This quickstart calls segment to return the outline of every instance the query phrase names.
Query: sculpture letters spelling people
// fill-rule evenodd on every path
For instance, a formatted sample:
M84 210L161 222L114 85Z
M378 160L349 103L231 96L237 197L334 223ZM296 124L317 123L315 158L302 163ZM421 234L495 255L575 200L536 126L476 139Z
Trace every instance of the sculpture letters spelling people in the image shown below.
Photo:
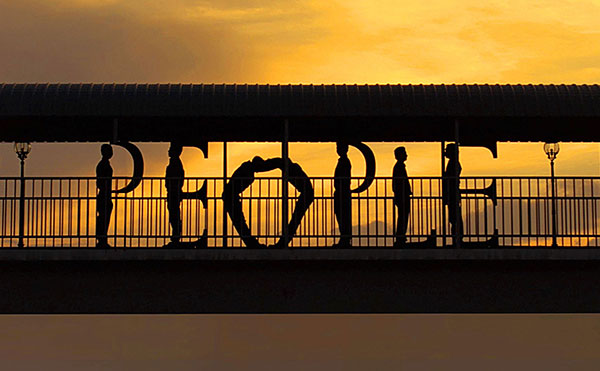
M442 178L442 194L443 204L448 206L448 219L451 225L451 232L453 236L453 243L456 247L456 243L462 240L463 230L463 226L461 210L461 196L459 188L460 176L462 168L459 162L459 153L458 144L447 144L444 154L447 159L448 157L448 162Z
M395 247L399 247L405 244L406 240L406 233L410 211L410 197L412 194L411 188L406 169L405 162L407 159L407 155L405 147L400 146L395 149L394 153L397 161L393 169L392 189L394 194L394 204L397 208L397 218Z
M349 147L347 143L341 142L337 142L337 154L340 156L334 173L334 191L333 195L334 201L334 212L340 233L340 240L333 246L338 247L351 247L351 218L352 214L351 205L351 191L350 186L351 168L351 164L347 155Z
M183 185L185 173L180 157L183 147L179 144L172 142L168 151L169 161L166 171L165 177L166 179L165 184L167 192L167 207L169 215L169 221L172 231L171 244L175 244L180 241L182 229L182 222L180 216L180 203L182 199L183 191Z
M107 237L113 205L111 197L111 191L113 170L110 164L110 160L113 155L113 151L111 145L107 144L102 144L101 149L102 158L96 168L96 184L97 188L96 203L96 229L97 247L105 248L110 246L107 241Z

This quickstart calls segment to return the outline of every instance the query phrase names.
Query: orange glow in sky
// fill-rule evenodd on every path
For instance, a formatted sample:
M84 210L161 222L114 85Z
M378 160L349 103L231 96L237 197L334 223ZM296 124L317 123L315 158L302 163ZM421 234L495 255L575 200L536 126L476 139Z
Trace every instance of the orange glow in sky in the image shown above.
M600 0L455 0L332 0L253 0L0 0L0 82L129 82L262 83L405 83L566 83L589 84L600 83ZM0 317L0 323L6 334L1 358L29 368L101 369L96 363L70 363L64 360L112 360L108 369L170 369L178 361L204 360L213 369L263 368L265 358L274 369L289 369L290 363L301 361L302 369L311 368L319 362L329 362L330 369L366 369L373 365L388 369L489 369L523 368L532 369L573 369L573 359L583 360L580 369L598 369L598 315L582 316L332 316L189 316L152 318L135 316L61 317ZM549 167L540 143L500 143L498 160L482 149L466 148L460 152L464 175L548 175ZM93 175L99 156L99 144L34 144L27 166L27 175ZM557 175L600 175L599 143L563 143L557 162ZM332 176L336 158L334 143L290 145L290 156L312 176ZM407 170L411 176L440 175L440 143L405 143L408 153ZM214 143L208 160L202 159L199 151L187 150L183 156L187 176L221 176L221 144ZM279 144L230 144L230 171L255 155L278 156ZM167 144L139 144L147 162L147 175L162 176L167 162ZM391 176L395 143L371 145L377 157L377 175ZM18 163L11 144L0 143L0 176L18 176ZM117 177L131 174L131 165L125 151L115 150L113 165ZM355 177L363 174L362 159L351 153ZM205 364L181 365L179 369L196 369ZM140 363L149 357L165 364Z
M597 26L600 10L599 1L548 1L541 3L526 1L383 1L373 2L364 0L323 2L308 0L289 2L269 0L252 1L232 0L221 1L97 0L16 1L0 0L0 43L3 51L0 60L0 80L7 82L109 82L322 83L597 83L600 79L600 31ZM466 175L502 175L515 174L546 175L547 169L540 143L532 144L501 144L497 161L480 149L465 149L461 154ZM598 175L600 171L600 152L597 144L565 144L557 165L557 175ZM295 145L290 155L313 175L329 175L335 163L333 145ZM409 175L436 175L440 170L438 144L406 144L409 152ZM29 167L31 175L60 175L65 173L50 162L73 151L54 144L46 149L38 144L32 152ZM231 169L256 154L278 153L268 145L235 145L231 150ZM190 175L220 175L221 165L186 155ZM374 144L379 175L387 175L393 163L393 145ZM165 148L149 146L145 157L156 160L148 166L149 175L162 175L166 163ZM97 159L96 146L73 160L72 170L91 175ZM10 145L0 145L0 173L13 175L18 168ZM315 160L314 153L333 156L330 165ZM354 161L359 176L361 159Z

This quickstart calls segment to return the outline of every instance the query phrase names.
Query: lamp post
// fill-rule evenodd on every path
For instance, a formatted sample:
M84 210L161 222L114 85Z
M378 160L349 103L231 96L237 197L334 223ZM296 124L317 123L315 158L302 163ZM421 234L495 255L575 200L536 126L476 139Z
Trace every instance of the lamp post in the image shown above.
M552 203L552 247L557 247L557 236L556 213L556 207L555 186L554 165L554 161L559 153L560 149L559 143L544 143L544 151L548 157L550 161L551 169L551 181Z
M18 247L24 247L23 237L24 235L24 196L25 192L24 173L24 164L27 157L31 150L31 144L28 142L17 142L14 146L15 151L20 161L20 192L19 215L19 238Z

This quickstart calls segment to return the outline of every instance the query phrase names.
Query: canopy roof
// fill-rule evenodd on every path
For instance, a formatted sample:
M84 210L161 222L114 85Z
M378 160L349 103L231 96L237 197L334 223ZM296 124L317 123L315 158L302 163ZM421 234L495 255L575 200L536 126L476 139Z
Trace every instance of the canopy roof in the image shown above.
M557 140L595 141L600 139L600 130L592 130L600 117L600 85L248 85L208 84L0 84L0 121L3 125L0 140L61 141L106 141L118 138L134 141L170 141L201 137L208 140L280 141L283 136L283 120L288 119L290 140L323 141L346 139L381 141L427 141L452 140L457 136L471 140L481 137L501 141Z

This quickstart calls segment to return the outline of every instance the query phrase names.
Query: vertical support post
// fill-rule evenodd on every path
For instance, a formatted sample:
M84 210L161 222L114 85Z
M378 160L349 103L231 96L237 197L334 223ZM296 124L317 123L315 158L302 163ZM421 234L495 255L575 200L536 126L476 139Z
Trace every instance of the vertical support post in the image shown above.
M552 158L551 163L551 180L552 202L552 247L558 247L557 242L557 235L556 212L556 203L555 184L554 161Z
M459 207L461 202L460 191L460 183L458 171L458 165L455 168L455 182L454 182L456 186L454 191L456 196L454 197L456 202L455 209L455 223L459 223L462 228L460 229L464 228L463 223L458 221L461 221L462 215L460 215L460 211L461 211ZM457 156L456 160L459 164L459 120L455 118L454 127L454 136L457 154L455 155ZM461 247L462 234L458 227L455 227L454 242L456 249Z
M223 207L222 223L223 243L223 247L227 247L228 243L227 237L228 221L228 216L224 206ZM227 143L225 140L223 143L223 186L224 188L227 181Z
M288 166L289 156L289 123L288 119L285 119L283 125L282 156L284 164L282 174L282 216L281 220L282 226L281 226L283 242L283 246L288 247L289 240L288 231L288 222L289 218L288 207L289 207L288 202L289 197L288 192L288 184L289 170Z
M24 178L24 160L22 157L20 160L20 189L19 212L19 236L18 247L24 247L24 200L25 187Z
M446 247L446 212L445 207L443 201L443 195L442 198L441 208L442 224L442 247ZM443 184L444 180L443 176L445 169L445 158L444 154L445 146L445 141L441 141L441 177L442 183L439 184L440 188L439 191L441 196L442 194Z

